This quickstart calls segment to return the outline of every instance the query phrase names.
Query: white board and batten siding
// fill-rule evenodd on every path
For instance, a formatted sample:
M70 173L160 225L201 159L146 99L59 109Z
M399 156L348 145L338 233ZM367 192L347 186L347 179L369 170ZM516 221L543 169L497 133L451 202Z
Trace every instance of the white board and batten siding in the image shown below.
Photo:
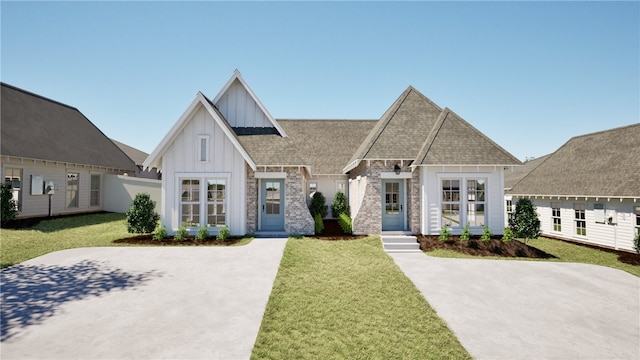
M266 115L241 83L236 79L225 93L220 98L217 102L216 106L229 122L232 127L273 127L273 125Z
M640 202L627 199L620 200L615 198L608 199L599 198L596 202L596 198L572 197L560 197L560 199L546 197L546 199L536 198L531 199L536 209L541 225L541 233L544 235L582 242L615 249L633 250L633 239L635 235L635 207L640 207ZM586 236L576 235L575 203L585 205ZM557 203L560 207L561 231L555 231L553 227L552 211L551 209L552 203ZM605 217L604 222L596 220L594 204L603 204ZM612 225L608 221L608 215L613 215L615 210L615 214Z
M419 170L421 174L420 178L422 208L421 227L423 234L428 235L440 234L442 228L441 217L442 191L442 179L460 179L462 188L466 179L486 179L485 207L486 224L493 234L502 234L504 230L504 169L500 166L422 166ZM461 226L451 228L453 234L461 234ZM471 228L473 234L482 234L482 228ZM467 211L462 204L459 212Z
M180 209L180 178L194 178L223 177L227 178L226 208L228 227L232 235L244 235L246 226L245 221L245 205L246 201L245 190L246 172L244 159L221 128L200 103L194 110L187 121L185 126L165 152L162 159L163 185L162 213L161 211L162 222L167 228L168 232L173 233L180 225L179 213ZM200 140L203 136L209 139L208 154L208 161L200 161Z

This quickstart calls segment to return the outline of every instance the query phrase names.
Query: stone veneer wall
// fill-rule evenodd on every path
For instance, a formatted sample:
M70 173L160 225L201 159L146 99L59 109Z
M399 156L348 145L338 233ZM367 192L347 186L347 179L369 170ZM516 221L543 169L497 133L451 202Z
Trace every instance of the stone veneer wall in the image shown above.
M297 234L306 235L314 233L314 222L306 205L305 190L303 186L303 168L293 167L284 168L278 167L268 167L265 169L257 169L261 171L272 172L281 172L283 169L286 173L285 186L285 232L288 234ZM255 233L258 229L258 212L259 208L258 189L259 179L255 179L255 172L249 167L247 167L246 198L247 204L246 225L247 233Z
M400 165L400 161L387 161L385 166L384 160L374 160L368 165L365 159L354 169L350 173L350 178L354 179L358 176L367 177L367 184L360 209L354 219L352 225L354 234L379 234L382 230L382 205L381 186L382 182L380 176L381 172L393 172L396 164ZM405 181L405 190L407 194L407 222L408 230L414 233L420 233L420 192L419 171L415 170L410 181ZM410 171L405 162L402 168L403 172Z

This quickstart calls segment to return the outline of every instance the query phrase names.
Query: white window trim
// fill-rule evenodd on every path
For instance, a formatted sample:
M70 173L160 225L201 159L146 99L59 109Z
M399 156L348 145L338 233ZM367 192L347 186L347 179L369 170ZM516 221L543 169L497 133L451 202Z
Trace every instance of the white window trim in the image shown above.
M225 179L225 224L228 229L229 227L229 217L231 213L231 208L232 204L229 197L231 192L232 185L230 179L232 174L227 172L221 173L193 172L192 173L185 172L181 173L175 173L175 199L177 219L176 223L176 229L182 226L182 215L181 184L182 180L199 180L200 182L199 196L200 218L198 227L206 226L207 220L207 180L214 179ZM213 227L206 227L210 230L213 229L217 229L220 227L217 226ZM187 230L195 230L198 228L188 227Z
M572 208L573 212L573 231L572 235L573 237L582 238L586 238L587 236L587 220L586 216L587 212L587 207L585 203L574 203ZM576 210L576 205L582 205L583 209L581 210L585 213L585 218L583 219L577 219L575 213L577 209ZM578 221L583 221L584 223L585 235L582 235L577 233L578 225Z
M196 144L196 153L198 156L198 161L201 162L209 162L211 157L210 156L210 135L206 134L200 134L197 136L198 140ZM205 140L206 143L205 148L206 153L204 154L205 159L203 161L202 156L202 140Z
M559 202L550 202L551 218L550 231L553 233L558 233L558 234L562 233L562 225L563 227L562 220L562 204ZM554 219L558 218L560 222L559 224L560 226L560 231L555 230L555 226ZM553 212L554 206L552 205L558 205L557 208L559 212L559 216L554 216Z
M491 227L489 213L491 194L489 183L489 174L483 173L441 173L437 175L438 197L438 225L441 229L443 227L442 216L443 203L442 190L442 180L460 180L460 186L460 224L457 226L450 226L451 229L461 229L467 224L467 208L468 204L467 193L467 180L485 180L485 198L484 202L485 212L485 224L482 226L470 226L470 229L481 230L485 226Z
M101 173L91 173L89 177L90 182L89 183L89 206L95 208L102 206L102 188L103 178ZM98 181L98 190L97 188L98 196L98 203L94 205L91 204L93 192L94 191L92 187L92 180L94 176L97 176L99 180Z
M286 172L255 172L254 174L254 178L259 179L267 178L268 179L284 179L288 176Z

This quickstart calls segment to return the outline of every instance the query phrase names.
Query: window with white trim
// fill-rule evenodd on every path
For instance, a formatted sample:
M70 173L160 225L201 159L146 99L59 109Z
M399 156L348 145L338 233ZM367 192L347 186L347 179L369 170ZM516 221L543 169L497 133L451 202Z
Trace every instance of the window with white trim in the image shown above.
M635 207L635 225L636 233L640 233L640 207Z
M66 194L66 198L67 208L75 208L79 207L79 173L75 172L68 172L67 175Z
M466 183L467 183L466 195L467 201L466 222L471 227L477 227L486 225L485 204L486 180L482 179L467 179Z
M21 206L22 202L21 200L22 196L22 169L14 168L5 168L4 180L4 184L9 188L12 194L13 199L17 205L17 210L21 210Z
M574 214L575 230L575 234L581 236L586 236L586 222L585 203L574 203L574 208L575 216Z
M197 152L199 155L199 161L201 162L205 162L209 161L209 150L210 136L208 135L198 135L198 141Z
M212 227L221 226L226 224L226 179L207 179L207 226Z
M181 226L188 228L199 227L200 225L200 179L181 179L180 222Z
M511 200L506 200L506 206L507 220L509 220L509 221L513 218L514 214L513 201Z
M561 232L561 220L560 203L558 202L551 202L550 206L551 208L552 213L551 217L553 226L553 231L556 232Z
M460 184L460 179L443 179L441 183L442 189L441 219L442 226L449 225L453 227L459 227L461 220L460 207L461 207Z
M336 192L341 192L345 194L346 194L346 181L344 180L336 180L335 182L336 188Z
M92 174L90 180L90 206L99 206L100 204L100 187L101 175L99 174Z

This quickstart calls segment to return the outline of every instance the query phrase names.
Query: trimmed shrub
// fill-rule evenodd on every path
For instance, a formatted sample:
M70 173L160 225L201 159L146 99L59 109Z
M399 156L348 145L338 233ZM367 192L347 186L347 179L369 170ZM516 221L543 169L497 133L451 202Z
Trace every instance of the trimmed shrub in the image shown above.
M152 233L156 227L160 217L154 210L155 202L151 200L149 193L138 193L134 199L129 209L126 213L127 227L127 231L130 233L140 233L138 234L147 233L145 234Z
M343 214L350 215L350 208L348 204L347 198L343 192L339 191L335 196L331 205L332 216L335 218L340 218L340 215Z
M195 238L198 241L202 241L209 237L209 235L207 227L203 226L198 228Z
M168 235L166 229L167 228L163 225L158 225L155 230L153 237L152 236L153 240L160 241L164 240Z
M324 225L323 220L321 214L317 213L314 217L314 231L316 235L318 235L322 233L324 229Z
M338 223L342 229L344 233L349 235L352 234L352 221L349 215L345 213L341 213L338 219Z
M471 235L469 224L467 223L463 229L462 228L462 233L460 237L460 240L465 241L469 240Z
M13 195L9 186L2 184L0 192L0 202L1 224L5 224L13 219L17 216L18 212L17 208L18 206L17 202L13 199Z
M509 242L513 240L514 236L513 232L509 227L505 227L502 239L503 242Z
M229 237L230 233L229 229L225 226L221 226L218 231L218 233L216 237L217 240L224 241Z
M188 231L187 231L186 227L182 226L178 228L174 236L174 239L178 241L182 241L185 240L188 235Z
M309 208L311 215L315 218L316 214L320 214L321 218L326 217L328 212L328 208L326 204L326 200L324 196L321 192L315 192L312 198Z
M525 239L525 244L527 239L533 239L537 238L540 232L540 222L536 212L536 208L533 204L530 199L522 198L517 201L515 211L512 218L509 221L509 225L514 234L515 237Z
M483 241L487 241L491 240L492 235L493 235L491 231L488 226L485 225L483 228L483 233L481 237L482 242Z
M449 240L451 236L451 233L449 228L450 226L449 224L445 224L443 228L441 229L441 233L439 237L439 240L444 242Z

